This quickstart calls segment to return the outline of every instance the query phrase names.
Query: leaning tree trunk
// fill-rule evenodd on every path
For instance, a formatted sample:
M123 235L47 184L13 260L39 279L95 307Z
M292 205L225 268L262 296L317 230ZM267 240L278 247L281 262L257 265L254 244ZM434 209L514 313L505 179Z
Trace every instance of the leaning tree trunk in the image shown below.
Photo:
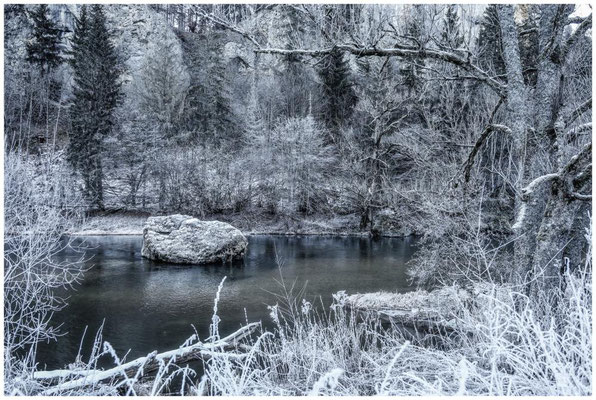
M532 291L543 290L550 290L557 287L561 284L561 276L567 264L572 267L585 261L587 241L584 239L586 227L590 224L591 196L591 148L591 143L584 147L580 153L572 158L558 173L552 174L547 185L550 191L550 195L542 221L536 237L536 247L533 259L532 271L535 278Z

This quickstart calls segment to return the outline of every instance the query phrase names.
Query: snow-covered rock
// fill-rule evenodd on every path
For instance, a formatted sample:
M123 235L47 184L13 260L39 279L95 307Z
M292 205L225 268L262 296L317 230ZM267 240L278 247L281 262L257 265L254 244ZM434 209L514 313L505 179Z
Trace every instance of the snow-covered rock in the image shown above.
M193 264L201 264L226 261L243 257L248 244L246 237L236 228L226 223L218 221L204 221L185 215L176 214L168 216L148 217L143 232L143 242L142 255L146 258L174 263Z

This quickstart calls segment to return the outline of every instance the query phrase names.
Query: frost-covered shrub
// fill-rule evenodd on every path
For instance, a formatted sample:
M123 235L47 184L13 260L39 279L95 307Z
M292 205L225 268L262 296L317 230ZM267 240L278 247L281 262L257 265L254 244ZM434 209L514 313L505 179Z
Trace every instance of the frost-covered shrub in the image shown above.
M434 337L432 341L411 336L397 326L383 326L378 319L370 316L362 318L344 308L345 294L338 293L328 311L318 312L308 301L299 302L290 291L285 290L280 302L271 308L271 317L276 326L274 332L266 332L248 344L248 356L239 359L216 355L205 363L205 374L199 384L202 393L225 395L296 395L317 394L340 395L590 395L592 391L592 279L590 255L587 263L571 272L567 269L562 278L564 285L554 293L528 297L524 294L526 287L511 287L480 291L474 301L463 300L453 322L454 330ZM551 304L556 304L557 310L551 310Z
M335 160L332 147L325 144L325 133L324 128L318 125L311 115L303 118L291 118L275 127L271 132L263 131L254 133L248 139L251 146L253 171L257 172L255 185L261 204L270 208L291 213L294 212L311 213L328 209L327 196L331 191L329 182L330 172L329 168Z
M51 324L51 315L65 306L65 300L55 295L55 289L68 286L77 281L81 272L77 265L57 263L51 258L67 244L60 241L62 233L77 221L83 203L72 185L71 174L60 154L48 154L40 157L6 152L4 164L4 209L5 213L4 228L4 359L6 392L27 393L35 388L26 386L28 373L35 367L36 344L42 341L57 339L58 329Z

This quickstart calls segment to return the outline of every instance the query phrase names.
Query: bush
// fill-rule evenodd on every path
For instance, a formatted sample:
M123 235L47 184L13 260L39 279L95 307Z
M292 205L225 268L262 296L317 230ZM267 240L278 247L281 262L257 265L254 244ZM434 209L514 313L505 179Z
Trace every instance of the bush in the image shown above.
M345 395L463 395L590 395L592 378L592 276L590 253L586 264L571 272L568 268L563 277L564 286L554 293L530 298L525 295L525 287L499 289L499 285L493 285L493 290L484 291L472 302L461 301L461 311L455 321L455 332L439 334L429 341L427 336L420 341L395 325L385 329L378 319L367 317L361 319L343 307L343 294L337 294L328 312L320 313L307 301L298 302L291 292L284 289L281 303L271 307L271 317L276 325L274 332L266 332L251 342L248 356L240 360L216 354L205 364L205 374L200 384L200 391L215 395L304 395L308 394Z

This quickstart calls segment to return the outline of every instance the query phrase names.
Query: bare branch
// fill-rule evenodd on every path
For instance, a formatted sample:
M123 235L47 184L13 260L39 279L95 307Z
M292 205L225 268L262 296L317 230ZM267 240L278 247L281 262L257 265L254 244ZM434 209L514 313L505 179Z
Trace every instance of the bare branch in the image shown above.
M592 124L593 123L589 122L570 129L570 130L565 133L565 137L567 138L567 142L569 143L579 135L585 133L591 133L592 129Z
M570 50L581 36L583 36L588 29L591 28L592 22L592 14L585 18L573 33L564 45L561 51L560 56L560 60L564 61L568 54Z
M255 331L261 322L254 322L243 327L224 338L212 343L204 343L200 342L188 346L158 354L154 352L114 368L103 371L98 370L82 371L61 370L55 371L42 371L34 373L34 378L43 380L60 378L66 376L76 377L76 379L59 384L44 391L41 395L52 395L59 394L64 391L86 386L90 386L100 382L113 379L117 376L123 374L126 376L134 376L139 369L143 369L143 373L146 374L159 368L159 365L173 360L177 363L184 363L190 360L208 357L210 352L235 348L240 340L249 336Z
M254 51L258 53L286 55L299 55L315 57L319 57L324 56L338 50L345 51L350 53L358 57L366 57L370 56L383 57L389 57L394 56L408 58L426 58L444 61L457 66L468 72L472 73L480 80L486 83L501 96L505 97L506 86L496 80L487 73L471 62L469 58L465 58L455 53L444 51L424 48L414 49L410 47L403 46L392 48L372 48L358 47L351 45L339 44L337 45L323 49L290 49L268 48L259 48Z
M259 48L261 47L257 40L253 36L246 32L240 29L234 24L206 11L204 8L197 4L198 5L193 5L196 12L200 15L214 23L224 28L234 32L242 36L251 42L255 47Z
M577 16L573 17L568 17L567 22L566 20L566 25L573 24L580 24L586 20L587 18L591 17L591 15L588 17L581 17Z
M468 182L470 177L471 169L473 165L475 157L478 152L483 144L494 130L499 130L511 133L511 130L507 127L503 125L497 125L492 123L497 112L504 100L501 98L496 105L492 112L487 125L476 142L465 163L464 164L464 176L465 182Z
M569 116L565 119L564 123L566 127L567 126L574 122L574 121L584 113L591 109L592 105L592 99L590 98L581 104L574 110L567 115Z
M582 194L575 192L571 192L569 193L570 197L571 197L577 200L584 201L592 201L592 195L588 195Z

